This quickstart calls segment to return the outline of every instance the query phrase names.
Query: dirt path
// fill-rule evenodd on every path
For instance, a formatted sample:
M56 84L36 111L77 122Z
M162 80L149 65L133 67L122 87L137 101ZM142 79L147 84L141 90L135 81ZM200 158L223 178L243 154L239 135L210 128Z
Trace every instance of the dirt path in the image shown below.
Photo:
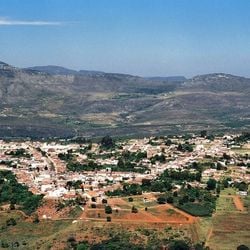
M154 224L182 224L180 225L186 224L190 224L190 222L184 222L186 221L181 222L174 220L163 221L155 220L136 220L130 219L132 220L126 219L118 219L112 218L112 222L115 223L122 223L139 224L143 223ZM84 218L73 219L67 218L53 218L48 220L57 221L63 220L66 221L75 221L73 220L80 221L92 221L105 222L106 224L106 219L102 218L95 218L88 217Z
M235 195L234 194L233 199L234 203L237 209L237 210L241 211L245 211L245 209L242 201L240 197Z
M211 237L213 232L213 228L211 227L208 232L205 243L205 246L208 246L208 243Z

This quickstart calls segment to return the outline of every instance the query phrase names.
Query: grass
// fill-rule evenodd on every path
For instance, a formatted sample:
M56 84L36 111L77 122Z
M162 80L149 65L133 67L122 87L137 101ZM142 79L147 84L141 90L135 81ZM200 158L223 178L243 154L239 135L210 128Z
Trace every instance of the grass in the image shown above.
M0 240L6 242L11 246L14 242L18 242L20 245L19 249L35 249L35 246L43 245L42 249L49 249L49 243L52 239L58 232L66 229L72 223L69 221L43 221L37 224L25 220L24 217L17 212L14 211L9 213L5 212L0 214L0 229L1 227L0 236ZM6 227L6 221L10 218L14 218L17 222L16 226L12 226Z
M246 209L248 212L249 214L250 212L250 195L247 196L242 199L244 204L244 207L246 207Z
M177 212L173 209L167 209L167 211L166 212L170 215L177 214Z
M212 233L210 238L207 243L210 248L216 250L235 250L239 245L244 244L248 246L250 245L249 230L250 232L250 214L249 210L250 200L249 194L246 198L243 198L244 205L248 207L248 211L244 212L241 212L237 210L233 202L233 199L227 193L235 194L235 190L231 188L227 188L221 192L221 194L217 201L217 207L215 215L212 218ZM206 224L200 227L206 229Z
M233 197L224 196L220 195L221 196L217 199L216 208L216 212L228 212L237 211L233 200Z
M163 230L167 225L161 225L133 224L127 223L123 225L114 223L87 221L79 221L76 223L72 224L73 219L69 220L52 221L50 220L41 221L35 225L31 220L26 220L21 214L16 211L11 211L10 213L4 212L0 212L0 243L3 241L9 245L8 249L12 249L12 243L18 242L19 246L18 249L29 250L38 249L42 250L53 249L67 249L67 241L69 237L73 237L78 241L82 241L86 240L90 243L96 243L115 236L115 235L120 234L128 235L130 240L133 242L142 244L149 243L153 246L160 241L164 241L166 239L182 239L189 236L188 228L184 227L178 227L173 226L168 230ZM12 226L6 227L6 221L10 218L14 218L17 222L16 226ZM0 244L0 249L2 249Z
M222 190L221 189L220 195L235 195L236 193L236 189L229 187L231 188L226 188Z
M249 234L250 229L249 218L250 218L248 213L225 213L223 214L216 214L213 219L213 232L211 237L208 243L211 249L226 250L234 250L241 244L250 245L250 241Z
M197 231L199 236L200 242L205 242L209 232L212 226L212 218L210 217L202 217L201 219L200 217L199 223L195 226L197 226Z
M69 212L68 217L71 218L75 218L79 217L82 213L83 212L81 208L78 206L75 207Z
M151 207L157 205L157 202L155 201L144 202L142 197L133 197L133 202L128 202L128 198L127 197L123 199L125 201L129 203L127 204L132 206L130 207L134 206L139 209L147 207Z

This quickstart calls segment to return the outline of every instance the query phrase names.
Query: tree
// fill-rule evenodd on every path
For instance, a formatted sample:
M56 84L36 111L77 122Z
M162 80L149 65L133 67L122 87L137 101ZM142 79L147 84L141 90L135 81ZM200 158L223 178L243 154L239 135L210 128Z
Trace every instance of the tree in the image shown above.
M10 207L10 210L15 210L15 204L11 202L9 209Z
M37 214L34 215L33 223L37 224L38 223L40 222L39 218Z
M131 208L131 212L134 213L138 213L138 209L134 206Z
M150 186L152 181L153 180L144 178L143 180L142 178L142 186Z
M242 244L243 245L239 245L237 248L237 250L249 250L249 246L248 248L247 246Z
M124 168L125 166L124 160L123 160L121 156L118 160L117 166L120 168Z
M248 190L248 186L245 182L241 182L238 187L239 191L247 191Z
M227 169L227 167L222 165L220 162L217 162L217 164L216 169L219 170L223 170Z
M106 220L108 221L106 222L111 222L111 217L109 216L107 216Z
M173 142L169 139L168 139L165 144L165 145L170 146L172 143Z
M207 182L207 189L210 190L214 190L216 187L217 181L214 179L209 179Z
M1 247L4 248L9 248L9 244L6 240L2 240L0 241L1 243Z
M67 240L68 245L74 249L75 249L76 245L77 247L77 242L75 238L72 236L70 236Z
M174 201L174 200L172 196L168 196L170 197L167 197L167 203L168 203L172 204Z
M103 137L101 141L101 145L106 148L112 148L114 146L114 142L112 138L108 135L104 137Z
M194 245L194 249L197 250L206 250L206 248L204 246L204 242L200 243L198 243Z
M89 242L80 242L77 246L76 250L88 250L90 247L88 243Z
M223 187L225 188L229 187L229 184L227 179L223 179L222 182Z
M108 214L112 214L112 210L111 206L107 205L106 207L105 205L105 213Z
M102 199L102 204L107 204L107 199Z
M176 240L172 242L171 242L169 246L169 250L189 250L190 248L189 246L185 241L181 240Z
M11 218L6 221L6 226L15 226L17 224L15 219L13 218Z
M221 188L219 184L216 189L216 193L219 194L220 194Z
M202 130L200 133L201 137L205 138L207 135L207 131L206 130Z
M157 200L158 203L161 204L165 204L166 203L166 199L163 197L159 197Z
M133 202L133 198L131 197L129 197L128 200L129 202Z

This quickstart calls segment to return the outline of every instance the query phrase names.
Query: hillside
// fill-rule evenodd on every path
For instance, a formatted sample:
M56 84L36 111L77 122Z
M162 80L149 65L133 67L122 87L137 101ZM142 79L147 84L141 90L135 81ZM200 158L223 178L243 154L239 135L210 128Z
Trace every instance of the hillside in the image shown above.
M96 71L76 71L56 66L45 66L22 69L13 67L1 61L0 68L0 137L19 136L46 137L51 136L72 136L76 135L93 136L101 136L105 134L124 135L139 135L161 133L175 133L179 131L198 131L202 129L222 130L249 129L250 108L250 100L249 96L250 88L250 79L226 74L213 74L198 76L188 80L182 77L161 77L145 78L124 74L108 73Z

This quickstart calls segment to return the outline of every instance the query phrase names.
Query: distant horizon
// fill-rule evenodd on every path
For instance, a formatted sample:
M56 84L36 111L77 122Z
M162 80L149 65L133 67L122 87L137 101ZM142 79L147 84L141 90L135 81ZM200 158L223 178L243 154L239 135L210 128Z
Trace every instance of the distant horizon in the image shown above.
M84 68L75 69L71 67L65 67L67 66L49 64L47 65L33 65L25 67L21 67L17 65L14 65L8 62L4 61L0 59L0 62L2 62L14 67L22 69L26 69L36 67L57 67L64 68L68 70L76 71L77 72L82 71L99 72L115 74L122 74L127 75L136 76L144 78L165 77L185 77L186 79L190 79L194 77L202 75L217 74L222 74L235 76L239 77L250 78L250 76L234 74L229 72L206 72L194 75L189 76L183 75L185 74L173 75L166 75L168 74L162 75L141 75L129 73L112 71L105 71L96 69L92 69Z
M106 72L120 72L127 74L146 76L167 76L183 75L188 78L210 72L229 72L234 75L243 75L250 78L250 17L249 13L250 1L244 0L179 0L125 0L76 0L72 1L64 0L21 0L0 0L0 59L22 68L32 65L58 65L79 70L86 68L94 69Z

